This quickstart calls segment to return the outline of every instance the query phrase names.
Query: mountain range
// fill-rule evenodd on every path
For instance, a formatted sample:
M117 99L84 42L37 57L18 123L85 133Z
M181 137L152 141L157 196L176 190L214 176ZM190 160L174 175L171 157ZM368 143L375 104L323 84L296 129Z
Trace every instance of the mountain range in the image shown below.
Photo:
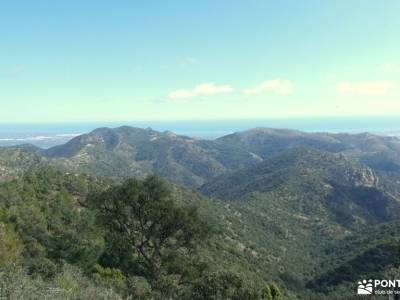
M68 170L90 173L95 175L119 177L140 176L151 173L155 173L185 185L197 188L216 176L222 175L243 168L256 165L273 155L288 149L300 147L308 147L329 153L340 154L347 158L368 166L378 171L400 173L400 138L375 135L367 133L356 134L308 133L293 130L258 128L223 136L214 140L202 140L179 135L167 131L159 132L149 128L145 129L124 126L112 129L108 128L99 128L89 133L74 138L65 144L57 146L45 150L25 145L18 148L38 155L50 162Z
M357 280L371 275L379 276L398 266L400 262L395 258L399 253L395 236L400 220L400 138L364 133L357 134L335 133L310 133L284 129L257 128L224 136L213 140L204 140L178 135L168 131L162 132L125 126L112 129L101 128L74 138L65 144L46 149L41 149L26 145L15 148L0 148L0 181L10 181L33 168L51 166L67 174L78 173L110 178L117 181L131 177L142 178L149 174L157 174L173 182L175 193L182 201L197 204L204 215L212 216L220 228L218 241L208 250L215 263L239 270L255 280L274 280L286 288L293 299L321 299L350 299L352 288ZM347 290L342 298L337 292ZM372 260L371 264L362 264L367 259Z

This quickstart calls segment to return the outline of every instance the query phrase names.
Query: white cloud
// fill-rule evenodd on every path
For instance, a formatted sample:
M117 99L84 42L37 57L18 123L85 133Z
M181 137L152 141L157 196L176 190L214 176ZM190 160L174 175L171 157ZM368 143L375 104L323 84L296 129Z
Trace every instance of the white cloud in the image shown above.
M168 98L173 100L178 99L192 98L194 96L193 92L186 90L175 90L177 91L173 91L168 94Z
M196 85L193 89L189 90L177 90L173 91L168 94L168 98L172 100L185 99L194 98L192 97L200 96L220 94L233 92L233 90L232 86L226 84L222 85L217 85L213 83L204 83L202 84Z
M336 85L336 91L342 94L357 94L361 95L378 94L385 94L393 88L395 84L393 81L388 81L382 80L384 81L378 81L356 82L342 82Z
M205 83L196 86L193 91L195 95L209 95L225 93L229 93L233 91L233 88L229 85L216 85L212 83Z
M272 92L279 95L287 95L292 94L293 90L293 85L291 81L287 80L278 79L274 79L272 80L268 80L263 82L252 88L245 89L244 88L243 93L249 95L254 95L266 92Z

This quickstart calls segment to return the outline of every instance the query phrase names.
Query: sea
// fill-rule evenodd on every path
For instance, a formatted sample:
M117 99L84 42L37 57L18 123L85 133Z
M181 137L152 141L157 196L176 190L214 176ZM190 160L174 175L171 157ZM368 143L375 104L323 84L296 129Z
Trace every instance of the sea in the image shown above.
M399 117L341 118L308 118L254 119L226 120L204 120L182 121L137 121L115 122L47 123L24 123L12 124L0 123L0 146L12 146L24 144L31 144L42 148L46 148L65 143L76 136L87 133L99 127L107 127L112 128L125 125L143 128L151 128L158 131L171 131L177 134L184 135L200 139L213 139L236 132L259 127L294 129L309 132L326 132L337 133L341 132L354 133L368 132L381 135L400 136L400 115Z

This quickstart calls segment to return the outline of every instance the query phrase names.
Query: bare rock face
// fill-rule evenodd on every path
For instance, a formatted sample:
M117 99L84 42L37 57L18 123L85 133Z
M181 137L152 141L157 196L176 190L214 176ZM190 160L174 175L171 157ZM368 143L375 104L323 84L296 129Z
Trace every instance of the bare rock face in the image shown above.
M352 183L356 186L372 187L376 187L378 183L378 178L372 169L368 167L361 167L363 168L354 169L352 173L350 175L350 179Z

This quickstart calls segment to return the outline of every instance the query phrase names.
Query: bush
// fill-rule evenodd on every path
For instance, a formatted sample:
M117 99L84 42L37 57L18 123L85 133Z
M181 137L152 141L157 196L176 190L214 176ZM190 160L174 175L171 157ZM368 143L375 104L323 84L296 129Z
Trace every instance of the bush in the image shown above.
M4 268L8 268L15 265L20 262L23 249L23 245L11 225L0 222L0 270Z
M187 299L200 300L245 300L252 300L259 299L259 296L255 288L251 286L252 285L236 274L224 271L218 272L207 274L198 280L194 286Z

